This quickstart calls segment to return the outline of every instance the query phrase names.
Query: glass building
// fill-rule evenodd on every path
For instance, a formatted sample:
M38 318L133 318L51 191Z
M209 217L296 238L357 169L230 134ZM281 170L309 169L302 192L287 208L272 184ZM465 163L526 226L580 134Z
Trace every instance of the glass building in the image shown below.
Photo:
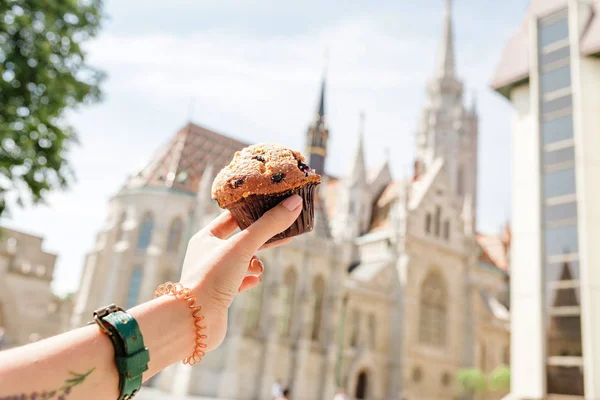
M514 105L512 131L513 147L511 289L511 399L600 399L600 2L577 0L532 0L522 23L516 34L507 42L493 81L493 88Z

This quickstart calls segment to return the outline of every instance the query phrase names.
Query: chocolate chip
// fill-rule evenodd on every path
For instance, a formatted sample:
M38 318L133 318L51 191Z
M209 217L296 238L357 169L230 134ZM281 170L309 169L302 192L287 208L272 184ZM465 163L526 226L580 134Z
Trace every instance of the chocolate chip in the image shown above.
M279 183L285 178L285 174L281 173L277 173L272 176L271 175L271 180L275 183Z
M230 183L231 185L234 189L239 187L244 183L244 179L242 178L238 178L240 179L232 180Z
M264 163L265 161L264 157L260 155L257 155L252 158L256 160Z
M308 175L311 170L311 168L306 164L305 164L299 160L298 161L298 167L303 173L304 171L305 176L309 176Z

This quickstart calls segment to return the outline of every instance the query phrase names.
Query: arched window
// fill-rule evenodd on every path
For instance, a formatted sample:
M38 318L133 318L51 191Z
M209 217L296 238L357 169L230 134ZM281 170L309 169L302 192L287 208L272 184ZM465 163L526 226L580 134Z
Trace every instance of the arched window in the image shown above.
M447 303L448 300L446 287L442 276L436 272L430 272L426 277L422 284L420 296L420 307L419 338L421 343L440 347L446 344Z
M180 246L181 241L183 234L183 223L181 218L175 218L170 225L167 243L167 252L174 253L178 251Z
M359 373L357 380L355 394L355 398L358 399L363 399L361 400L367 399L368 393L368 377L367 372L363 371Z
M351 347L355 347L358 345L359 341L360 319L360 314L358 310L354 310L352 313L351 324L350 345Z
M444 223L443 233L445 241L450 239L450 221L448 220L447 219Z
M247 305L246 319L245 323L247 331L255 331L259 328L262 309L264 288L264 284L259 284L258 287L248 291L246 299Z
M426 216L425 225L425 229L426 233L431 233L432 217L430 213L427 213Z
M370 313L369 318L369 340L370 348L373 350L377 349L376 348L377 342L376 319L375 315Z
M311 333L311 340L316 341L320 340L321 330L322 311L323 305L323 301L325 286L322 276L314 277L312 291L312 299L313 317Z
M121 242L124 238L123 224L125 223L126 219L126 213L124 212L120 215L116 228L116 242Z
M129 308L134 307L138 302L143 274L142 267L137 267L133 269L131 276L127 298L126 307Z
M291 332L292 318L291 318L293 310L295 296L297 276L293 268L289 268L285 273L283 285L280 287L281 293L281 306L282 308L280 316L280 333L282 337L288 337Z
M138 236L137 247L140 250L145 250L150 245L153 228L153 216L149 213L145 214L140 225Z
M435 236L439 237L440 236L441 226L441 208L440 206L436 206L435 217L434 226Z

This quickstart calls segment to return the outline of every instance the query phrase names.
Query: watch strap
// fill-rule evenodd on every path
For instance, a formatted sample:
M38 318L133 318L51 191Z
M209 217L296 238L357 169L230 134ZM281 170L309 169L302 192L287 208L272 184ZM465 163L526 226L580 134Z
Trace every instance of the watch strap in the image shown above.
M144 344L142 335L138 325L135 319L121 308L112 305L102 310L97 316L100 320L113 344L115 349L115 361L119 376L119 400L127 400L132 398L138 392L142 385L143 372L148 370L148 363L150 359L148 350Z

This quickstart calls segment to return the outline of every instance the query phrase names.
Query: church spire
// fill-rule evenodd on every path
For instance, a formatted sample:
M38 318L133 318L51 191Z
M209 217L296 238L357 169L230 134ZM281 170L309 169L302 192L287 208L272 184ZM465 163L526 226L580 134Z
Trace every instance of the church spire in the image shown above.
M327 151L328 136L329 132L327 127L325 109L327 64L325 63L321 84L320 94L317 108L317 112L314 120L309 127L307 134L307 148L306 152L308 165L320 174L324 174L325 172L324 168Z
M449 77L455 78L455 66L454 47L453 28L451 11L452 5L452 0L445 0L445 12L442 31L442 38L440 46L440 51L438 61L438 67L437 74L438 78Z
M363 183L366 179L366 171L364 151L364 141L365 119L365 115L364 111L361 111L359 119L359 131L358 140L355 152L350 164L347 179L351 186L356 183Z

